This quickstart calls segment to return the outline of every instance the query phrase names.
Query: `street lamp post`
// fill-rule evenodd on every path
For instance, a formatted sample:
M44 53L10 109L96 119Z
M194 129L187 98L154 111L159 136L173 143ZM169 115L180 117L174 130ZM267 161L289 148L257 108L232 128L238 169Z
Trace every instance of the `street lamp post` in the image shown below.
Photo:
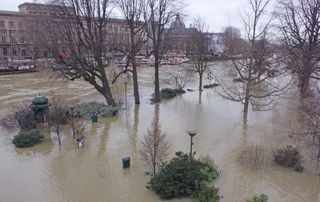
M193 142L193 138L196 134L196 131L188 131L188 133L191 139L190 144L190 161L192 160L193 152L192 154Z
M72 106L71 108L70 106L71 114L71 120L73 135L73 139L75 139L76 134L75 130L74 119L74 108L76 108Z

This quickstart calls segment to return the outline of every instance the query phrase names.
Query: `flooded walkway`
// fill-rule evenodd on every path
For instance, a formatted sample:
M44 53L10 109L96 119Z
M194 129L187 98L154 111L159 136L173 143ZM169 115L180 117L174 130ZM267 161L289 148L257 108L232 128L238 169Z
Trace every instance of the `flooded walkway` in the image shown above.
M200 95L198 91L189 92L171 100L163 100L160 105L151 105L149 99L153 89L152 68L146 67L140 69L140 75L141 106L135 106L132 102L132 89L129 85L127 108L120 111L119 116L107 119L101 119L95 124L88 124L85 134L85 148L77 149L72 138L71 132L64 130L61 149L55 139L48 140L34 147L26 149L16 149L11 143L13 136L1 130L0 138L0 201L40 201L73 201L77 202L102 201L114 202L118 201L151 202L161 201L154 193L145 187L149 177L144 174L148 169L141 160L139 154L140 143L155 115L155 110L159 109L159 117L163 132L165 132L171 145L170 152L172 157L177 150L188 152L190 141L186 131L193 128L198 132L194 139L194 149L198 155L209 155L215 160L221 171L221 175L216 183L223 197L222 202L242 202L251 195L263 193L267 194L271 202L320 202L320 179L315 175L319 171L311 160L312 154L305 143L289 138L290 132L303 128L304 124L300 114L300 104L293 92L282 98L278 106L271 111L263 112L254 111L249 114L248 126L244 128L242 117L242 105L227 101L220 97L214 89L204 90ZM43 72L31 74L0 76L0 111L3 115L15 106L30 102L33 97L40 93L49 97L51 89L62 96L70 104L88 101L104 101L102 97L89 85L82 81L68 82L58 82L49 77L50 73ZM262 144L271 149L285 146L289 144L296 144L305 156L304 163L306 169L304 173L299 173L273 165L258 171L248 169L240 165L237 160L240 151L248 146ZM164 80L169 77L172 71L179 71L178 67L169 66L161 68L161 77L165 86ZM126 156L130 156L132 161L131 168L123 171L121 159ZM213 71L224 71L225 63L217 63L212 66ZM197 76L187 88L197 89ZM121 84L118 88L120 99L124 88ZM173 201L190 202L190 199L180 199Z

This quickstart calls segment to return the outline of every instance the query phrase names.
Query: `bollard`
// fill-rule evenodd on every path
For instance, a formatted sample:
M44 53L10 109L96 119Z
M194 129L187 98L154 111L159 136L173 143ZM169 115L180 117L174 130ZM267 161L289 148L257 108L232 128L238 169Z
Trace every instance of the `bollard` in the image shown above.
M124 157L122 160L123 168L125 169L126 168L130 168L130 157Z

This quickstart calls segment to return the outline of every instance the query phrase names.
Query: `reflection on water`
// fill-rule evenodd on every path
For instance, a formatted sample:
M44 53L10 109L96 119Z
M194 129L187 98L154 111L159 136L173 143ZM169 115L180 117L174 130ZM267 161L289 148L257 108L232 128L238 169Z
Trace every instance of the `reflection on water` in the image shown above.
M61 150L55 140L48 140L32 148L24 149L15 149L11 143L13 135L7 135L2 132L0 139L0 201L131 201L144 202L161 201L156 195L145 187L149 177L144 174L148 169L139 157L139 145L149 126L154 118L158 119L171 145L170 152L172 156L177 150L188 151L190 140L186 131L193 128L197 131L197 135L194 139L194 149L198 155L208 155L214 158L222 172L217 184L223 197L222 201L241 201L254 194L264 193L268 195L271 201L284 201L297 202L306 201L315 202L320 201L320 180L315 174L314 165L308 160L308 156L304 159L306 168L305 172L301 174L272 165L269 169L258 171L248 170L237 163L237 154L245 147L254 144L262 144L273 148L285 146L288 142L295 144L306 153L305 144L288 137L290 133L299 129L304 126L304 122L300 115L299 100L294 100L294 92L281 100L279 106L272 111L264 112L250 112L248 123L243 123L242 112L242 105L223 100L213 89L207 89L200 93L198 91L188 92L171 100L163 100L160 105L151 105L149 99L153 89L152 68L145 67L140 69L141 98L142 103L139 107L133 104L132 86L128 85L128 105L125 110L120 111L119 116L107 119L101 119L95 124L88 124L86 131L85 147L77 149L72 138L72 133L66 128L62 134L63 138ZM94 100L105 101L93 88L82 81L63 83L49 79L49 73L37 73L33 74L13 75L0 77L0 110L1 114L7 113L12 107L25 102L29 104L33 97L39 93L49 96L51 88L70 103L74 103ZM179 68L170 66L161 68L161 79L169 78L170 72ZM121 159L126 156L131 156L131 169L122 170ZM217 63L211 67L214 72L223 71L224 63ZM197 89L197 76L187 88ZM180 199L175 201L192 201L188 199Z

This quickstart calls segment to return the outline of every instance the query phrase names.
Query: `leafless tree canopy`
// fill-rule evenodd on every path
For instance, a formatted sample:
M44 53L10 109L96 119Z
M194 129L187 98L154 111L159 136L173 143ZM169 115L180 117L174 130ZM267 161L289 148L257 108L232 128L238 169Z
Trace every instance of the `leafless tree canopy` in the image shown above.
M116 0L116 4L126 21L126 23L130 31L130 39L129 50L119 50L125 54L127 59L127 64L124 71L120 72L119 75L123 73L132 72L133 76L133 81L134 93L135 103L138 104L140 103L138 83L138 79L136 59L137 55L141 50L146 41L145 23L143 23L143 16L145 5L145 0ZM132 67L132 71L128 71L128 67L131 63Z
M51 44L59 57L58 59L60 64L55 67L62 72L63 72L64 76L71 80L83 77L82 78L93 86L100 94L104 96L108 104L115 106L116 104L112 96L111 90L105 69L108 65L108 59L106 41L107 32L106 31L107 19L109 12L109 0L56 0L53 4L59 8L59 12L57 16L48 20L46 24L48 28L59 40L50 40L56 44Z
M320 104L319 98L320 94L320 90L318 87L316 96L310 104L310 105L305 107L305 113L307 120L308 125L307 129L302 135L306 135L311 138L311 142L314 147L317 148L317 157L320 161L320 106L319 108ZM300 133L298 134L301 135Z
M186 70L182 71L180 71L176 73L175 73L166 80L166 84L167 84L173 88L177 89L181 89L181 90L185 88L191 81L192 75L191 77L190 71Z
M164 43L166 30L166 26L173 20L176 15L180 13L184 4L184 0L146 0L145 13L144 19L147 23L147 27L148 37L150 39L151 43L152 52L154 56L155 61L154 65L155 69L154 77L155 79L155 83L154 102L160 102L161 99L160 96L159 68L162 57L164 53Z
M155 174L158 167L165 159L166 156L169 148L169 144L166 139L166 135L161 131L161 127L157 120L153 120L151 127L147 132L143 139L141 148L140 153L143 159L146 163L146 164L152 168L153 175L154 174Z
M227 82L221 83L222 91L221 95L226 98L233 101L240 102L244 105L244 117L247 118L249 103L256 109L261 110L270 109L273 105L276 97L282 93L285 88L290 84L286 79L279 79L285 73L274 58L275 53L273 48L268 39L268 29L271 21L266 22L262 19L266 13L269 0L250 0L250 11L245 14L243 18L244 26L248 43L247 48L241 52L241 59L233 59L233 83Z
M300 93L304 98L308 95L310 79L320 80L320 76L319 74L320 68L319 64L320 58L319 50L320 39L319 35L320 25L320 0L286 0L284 1L279 1L280 7L278 13L279 23L279 27L283 35L284 42L287 47L287 63L288 67L295 71L297 74L299 82Z
M207 58L209 51L210 38L207 34L208 30L208 27L203 19L199 18L195 18L193 26L198 30L192 34L190 40L192 52L191 50L189 57L191 57L192 65L192 71L198 73L199 77L199 88L200 92L202 90L202 86L203 74L206 70L208 66L207 62Z

